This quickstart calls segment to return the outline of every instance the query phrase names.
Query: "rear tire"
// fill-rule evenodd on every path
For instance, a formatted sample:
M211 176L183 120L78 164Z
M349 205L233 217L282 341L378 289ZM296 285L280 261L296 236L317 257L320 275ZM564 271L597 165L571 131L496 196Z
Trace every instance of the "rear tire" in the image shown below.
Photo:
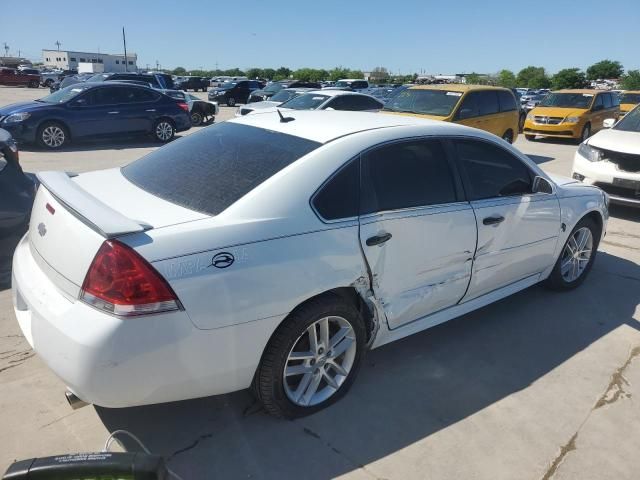
M170 141L174 138L175 134L175 127L171 121L167 119L160 119L155 123L153 131L153 135L155 140L161 143L166 143Z
M236 101L234 97L231 97L227 99L227 105L230 107L234 107L236 103Z
M511 144L513 143L513 133L511 129L509 129L503 134L502 139Z
M536 136L535 135L531 135L525 134L525 136L526 140L530 141L534 141L536 140Z
M277 417L290 419L309 415L327 407L341 398L351 386L360 368L365 348L366 332L363 320L355 307L337 295L331 294L313 299L294 310L277 329L267 345L254 378L254 391L268 413Z
M203 122L203 117L201 113L197 112L192 112L191 115L191 122L193 126L198 126L202 124Z
M39 128L37 134L37 142L42 147L49 150L58 150L69 144L70 139L69 132L65 126L57 122L49 121L42 124Z
M33 80L29 82L28 87L31 88L39 88L39 81L35 80Z
M592 267L596 257L601 232L600 228L592 218L586 217L578 222L570 234L550 275L545 282L545 286L555 290L569 290L578 287L586 278Z

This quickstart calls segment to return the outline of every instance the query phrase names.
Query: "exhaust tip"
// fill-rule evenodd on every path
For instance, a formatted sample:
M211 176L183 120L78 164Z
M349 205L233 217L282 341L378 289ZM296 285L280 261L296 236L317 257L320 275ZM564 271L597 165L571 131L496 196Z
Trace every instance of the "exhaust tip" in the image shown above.
M68 390L65 393L65 395L66 399L72 409L75 410L86 406L90 404L82 400L78 397L72 392Z

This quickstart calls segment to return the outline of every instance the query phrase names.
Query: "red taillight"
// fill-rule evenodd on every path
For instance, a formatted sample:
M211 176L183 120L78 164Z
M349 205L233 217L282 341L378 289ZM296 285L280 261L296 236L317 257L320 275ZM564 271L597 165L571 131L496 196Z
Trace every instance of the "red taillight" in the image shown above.
M186 112L189 112L189 107L187 103L182 102L178 102L177 105Z
M169 285L152 266L131 248L115 240L110 240L104 242L98 251L87 273L83 284L80 298L87 303L99 309L119 316L129 316L178 310L180 306L177 297Z

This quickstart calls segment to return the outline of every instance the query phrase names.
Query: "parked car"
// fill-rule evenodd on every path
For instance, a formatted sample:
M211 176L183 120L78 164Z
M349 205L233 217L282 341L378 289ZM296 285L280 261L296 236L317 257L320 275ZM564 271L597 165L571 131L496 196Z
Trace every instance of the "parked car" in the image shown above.
M341 90L331 90L323 89L305 93L281 104L278 108L297 110L331 110L354 111L368 111L373 112L378 111L383 108L384 104L380 101L371 96L354 92Z
M640 106L637 106L616 123L614 117L604 120L604 129L580 144L574 158L573 167L573 178L585 183L597 186L609 194L611 202L631 206L640 207Z
M61 79L61 72L51 71L44 71L40 73L40 83L43 87L50 88L53 84Z
M36 101L17 103L0 108L0 127L9 131L17 141L36 143L47 149L59 149L74 141L90 138L142 135L152 135L157 141L168 142L174 137L175 133L190 129L191 125L188 105L150 88L116 82L83 82L63 89Z
M159 73L144 74L140 73L114 73L110 74L97 74L102 76L103 81L112 81L129 80L140 81L148 83L154 88L159 89L175 89L172 77L169 74ZM91 81L99 81L100 77L96 76L91 79Z
M103 76L109 74L100 74L96 75L92 73L83 73L81 74L64 76L59 80L52 83L49 87L50 93L53 93L61 89L75 84L80 83L87 81L101 81L105 78ZM101 80L94 80L99 78Z
M247 103L249 97L252 92L259 89L263 86L260 82L253 80L242 80L244 81L232 82L228 82L219 87L213 88L208 92L208 99L212 101L232 107L239 103Z
M353 91L361 91L369 89L369 81L362 79L342 79L335 82L334 86L327 88L345 89Z
M200 77L183 77L182 79L174 84L174 89L183 90L187 91L191 89L191 90L196 91L201 90L202 92L206 92L210 85L210 81L208 78Z
M603 128L603 121L608 118L618 119L619 113L619 101L618 96L607 91L580 89L568 89L549 93L527 116L524 131L526 139L532 141L538 136L576 139L583 142L593 133Z
M215 77L210 80L210 87L220 87L224 84L230 82L237 82L249 80L246 76L218 76L220 77Z
M3 67L0 67L0 85L11 86L25 86L31 88L38 88L40 83L40 78L39 74L24 73L16 69Z
M539 105L546 96L546 94L540 94L538 95L531 95L530 94L529 99L523 106L523 108L526 112L527 113Z
M287 112L284 120L278 115L249 115L216 124L159 149L122 168L84 173L72 178L61 172L41 173L29 232L15 250L13 294L15 316L28 343L78 399L106 407L127 407L221 394L252 386L267 412L289 418L311 414L340 399L354 382L365 352L467 313L543 281L552 288L567 290L580 286L590 272L607 223L606 193L573 180L550 177L525 155L493 135L468 127L407 117L355 112Z
M385 103L397 93L400 87L389 86L380 87L370 88L361 92L372 96L377 99L384 103Z
M235 115L238 116L243 116L252 112L259 112L271 108L276 107L289 100L305 93L312 91L314 89L306 88L286 88L281 90L266 101L255 102L247 104L238 108Z
M0 129L0 288L8 287L11 279L11 264L14 251L21 237L27 232L30 214L36 190L34 178L25 174L19 163L18 146L7 130Z
M618 99L620 104L620 116L626 115L630 111L640 104L640 91L632 91L630 90L622 92L618 95Z
M512 91L508 88L474 85L449 84L447 85L418 85L410 87L398 94L385 104L383 112L398 115L407 115L458 123L488 131L510 143L516 141L519 131L519 107Z
M272 96L284 89L291 88L298 88L321 89L320 83L316 82L310 82L295 80L287 80L285 81L272 82L262 88L252 91L250 95L247 103L260 102L270 100Z
M201 100L200 98L186 92L178 90L163 90L163 92L173 98L181 100L188 103L192 126L199 126L205 124L209 124L215 122L215 117L219 112L218 103Z

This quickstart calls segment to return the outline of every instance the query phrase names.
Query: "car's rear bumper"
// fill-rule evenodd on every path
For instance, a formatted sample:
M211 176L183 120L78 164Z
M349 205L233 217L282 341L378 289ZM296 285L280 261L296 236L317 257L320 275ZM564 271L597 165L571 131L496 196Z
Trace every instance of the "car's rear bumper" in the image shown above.
M87 402L114 408L165 402L225 393L249 387L265 345L281 318L274 318L213 330L199 330L193 325L185 311L123 319L100 312L80 301L62 293L49 279L36 263L26 235L16 249L13 264L13 297L15 314L23 333L36 352L78 397Z
M597 186L609 194L610 202L613 203L636 207L640 207L640 191L628 186L632 184L640 185L640 173L626 172L618 169L615 164L607 161L591 162L576 152L574 159L572 177L585 183Z

